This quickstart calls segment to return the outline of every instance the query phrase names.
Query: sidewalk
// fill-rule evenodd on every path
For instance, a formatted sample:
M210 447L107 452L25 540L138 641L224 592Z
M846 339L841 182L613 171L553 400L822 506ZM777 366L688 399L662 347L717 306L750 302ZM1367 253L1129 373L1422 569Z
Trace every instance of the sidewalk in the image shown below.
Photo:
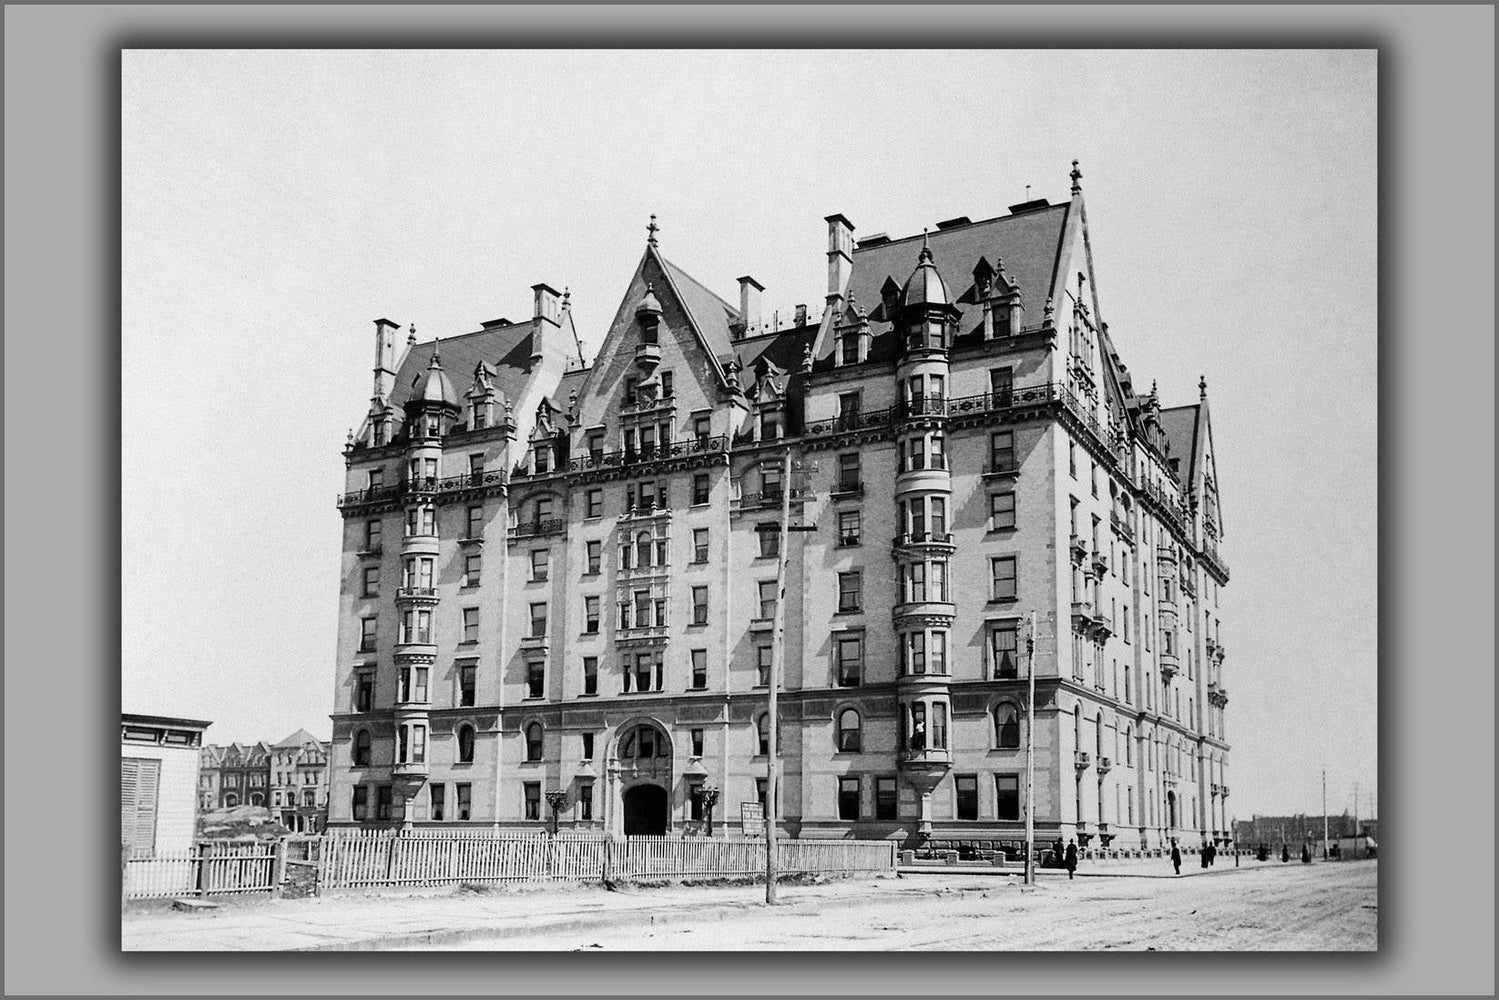
M1077 878L1097 877L1181 878L1221 874L1272 867L1272 862L1259 862L1242 859L1237 869L1230 857L1226 864L1219 863L1203 869L1194 857L1190 867L1184 859L1180 875L1175 874L1168 859L1140 859L1081 862L1075 872ZM937 874L987 876L991 875L1019 877L1023 874L1023 866L1019 861L1001 868L980 862L959 862L951 865L932 863L898 866L897 870L903 875L914 876ZM1037 867L1037 877L1066 877L1066 869ZM1280 865L1278 858L1273 864Z
M436 943L452 944L490 938L502 949L505 936L571 930L602 924L648 926L680 921L720 920L731 914L764 905L764 884L727 887L677 886L607 890L598 885L517 886L477 892L451 889L335 895L302 899L231 899L211 911L188 913L167 909L130 909L122 915L121 948L125 951L393 950ZM854 905L942 893L991 891L999 886L987 881L962 890L887 876L841 880L819 884L778 886L778 905L806 912L830 904Z

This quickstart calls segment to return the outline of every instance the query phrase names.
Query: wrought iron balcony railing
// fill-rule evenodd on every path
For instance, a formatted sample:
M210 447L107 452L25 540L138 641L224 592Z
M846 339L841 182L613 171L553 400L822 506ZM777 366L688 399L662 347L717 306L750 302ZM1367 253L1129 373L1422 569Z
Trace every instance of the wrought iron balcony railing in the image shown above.
M402 480L394 485L364 489L343 494L338 499L338 506L343 507L391 500L413 495L431 495L502 485L507 482L507 475L502 470L479 472L444 478L424 477Z
M609 452L593 451L568 460L543 473L531 473L522 468L515 471L512 479L532 478L561 473L574 473L617 468L699 454L727 451L728 439L723 436L696 436L666 444Z
M509 528L508 537L514 539L519 538L547 536L561 534L566 523L561 517L544 520L521 523Z

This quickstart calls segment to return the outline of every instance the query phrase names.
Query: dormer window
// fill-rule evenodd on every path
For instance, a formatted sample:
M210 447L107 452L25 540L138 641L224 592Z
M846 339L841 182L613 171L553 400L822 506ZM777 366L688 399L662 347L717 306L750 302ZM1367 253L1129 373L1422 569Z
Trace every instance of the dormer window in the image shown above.
M546 443L536 444L533 453L533 473L538 475L550 472L551 466L550 444Z
M779 439L781 435L781 416L779 412L774 410L761 411L760 418L760 440L767 440Z
M659 373L660 387L660 397L664 399L669 398L673 396L673 375L671 371L667 370L663 370Z
M587 448L591 462L599 463L602 459L605 435L603 431L593 431L588 434L587 441Z
M379 447L387 443L387 428L384 419L379 419L374 422L372 429L373 439L373 446Z
M477 430L488 426L487 404L481 403L476 403L473 408L471 419L471 429Z
M658 326L652 317L651 319L642 320L641 331L641 338L643 344L658 344Z
M851 365L859 363L859 338L856 331L850 330L843 335L840 344L840 356L842 365Z

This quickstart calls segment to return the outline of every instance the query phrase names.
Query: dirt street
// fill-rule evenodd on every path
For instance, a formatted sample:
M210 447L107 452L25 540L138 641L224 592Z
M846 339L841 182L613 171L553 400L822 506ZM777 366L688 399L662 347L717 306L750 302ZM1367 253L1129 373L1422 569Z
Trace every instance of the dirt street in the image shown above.
M992 876L922 875L904 877L897 892L879 899L735 912L700 921L684 920L656 925L630 921L605 929L586 929L541 936L469 941L444 950L1101 950L1230 950L1333 951L1374 950L1377 946L1377 861L1310 865L1296 864L1216 873L1194 878L1044 878L1033 890Z

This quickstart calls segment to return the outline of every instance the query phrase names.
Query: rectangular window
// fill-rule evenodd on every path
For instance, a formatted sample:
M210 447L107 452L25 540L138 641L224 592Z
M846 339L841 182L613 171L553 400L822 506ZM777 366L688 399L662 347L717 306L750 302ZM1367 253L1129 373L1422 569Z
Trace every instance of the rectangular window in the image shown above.
M463 618L463 635L462 642L467 643L474 643L478 641L479 613L479 608L463 608L462 612Z
M1005 622L992 627L990 631L990 658L994 677L1000 679L1016 679L1018 675L1018 627L1016 622Z
M1072 479L1077 479L1076 445L1072 442L1069 442L1068 447L1069 473Z
M782 476L780 466L768 464L761 467L762 495L768 498L773 497L779 499L782 486Z
M760 558L775 557L779 555L780 545L780 530L778 524L770 523L760 523L757 527Z
M775 581L762 581L758 583L759 619L771 619L775 616L777 597L777 585Z
M472 539L482 538L483 529L483 505L474 505L467 508L467 520L466 537Z
M376 820L390 820L393 795L392 785L379 785L377 789Z
M837 674L839 686L848 687L860 686L862 678L862 661L863 641L861 636L840 636L837 641Z
M590 761L594 759L594 742L595 734L591 732L586 732L581 734L581 760L586 761Z
M957 775L955 779L956 801L956 818L960 820L978 820L978 780L977 775Z
M362 821L368 819L368 799L369 787L364 785L355 785L352 790L352 818L357 821Z
M838 429L851 429L857 427L861 404L861 394L858 392L840 393L838 397L839 408ZM845 347L853 343L856 351L856 338L849 338L845 340Z
M366 521L365 528L364 550L372 552L381 551L382 520L377 519Z
M443 821L445 817L445 795L446 785L439 783L429 785L430 816L433 821Z
M707 675L706 650L700 649L691 650L692 689L701 690L707 688Z
M597 634L600 629L600 598L596 596L584 596L584 632L588 634Z
M990 445L991 449L990 462L990 472L1001 473L1015 471L1016 467L1014 436L1013 431L1000 431L991 433Z
M367 488L372 491L377 490L383 487L383 468L374 468L367 471Z
M524 782L523 786L524 796L524 818L528 820L541 820L541 786L539 782Z
M476 667L472 665L465 665L459 668L459 707L469 707L475 705L476 691Z
M1095 461L1090 463L1091 469L1091 488L1092 494L1095 498L1099 496L1099 486L1098 467Z
M535 660L527 662L527 698L544 698L545 690L545 661Z
M662 686L662 677L663 661L660 653L636 653L635 658L635 686L638 691L660 690Z
M538 638L547 636L547 605L544 601L530 604L530 637Z
M853 492L861 489L861 467L860 456L858 452L839 454L838 480L835 492Z
M773 646L766 644L757 646L757 686L768 687L773 663Z
M858 612L862 610L862 576L859 571L838 573L838 612Z
M544 474L550 471L551 448L550 444L539 444L533 450L533 473L538 474Z
M541 549L531 551L531 582L542 582L548 580L549 570L549 550Z
M858 820L860 812L860 779L856 777L840 777L838 788L838 812L840 820Z
M586 575L598 575L601 571L601 540L591 540L586 543Z
M374 598L379 596L379 566L368 566L363 568L362 575L362 598Z
M875 818L882 820L892 820L897 818L897 783L895 777L877 777L876 784Z
M474 587L480 585L482 560L480 555L469 555L465 557L463 587Z
M994 600L1015 600L1017 595L1016 556L1004 556L991 558L992 595Z
M997 819L1002 820L1018 821L1021 817L1018 775L996 775L996 791Z
M703 789L704 785L701 780L695 780L688 783L688 819L696 821L702 820L704 815L703 802Z
M711 421L709 416L698 416L694 418L694 436L701 443L706 441L711 435Z
M471 783L455 783L455 813L454 818L458 820L467 820L471 818Z
M998 530L1013 529L1015 525L1015 494L1011 492L1003 492L990 495L991 513L991 530Z
M691 621L695 625L700 625L708 623L708 588L704 586L693 586L692 591L693 612Z
M378 617L367 617L361 619L361 632L359 652L375 652Z
M603 513L603 489L594 488L587 491L586 496L586 518L600 518Z
M354 709L358 712L369 712L373 709L375 679L373 671L365 670L357 674Z
M990 369L991 385L991 394L994 405L998 407L1010 406L1012 400L1013 386L1013 367ZM996 310L997 316L1003 315L1007 319L1007 310Z
M593 821L593 782L585 782L578 785L577 799L578 817L580 821Z
M860 544L861 526L861 520L860 511L856 510L838 512L838 545L841 547L856 546Z
M767 779L763 778L756 778L756 794L757 800L762 807L765 807L767 799Z
M598 686L598 657L583 657L583 694L588 695L597 694Z
M708 474L694 474L692 488L692 503L697 506L709 503L710 481Z
M705 731L700 728L695 728L691 730L691 756L701 758L704 754L704 749Z

